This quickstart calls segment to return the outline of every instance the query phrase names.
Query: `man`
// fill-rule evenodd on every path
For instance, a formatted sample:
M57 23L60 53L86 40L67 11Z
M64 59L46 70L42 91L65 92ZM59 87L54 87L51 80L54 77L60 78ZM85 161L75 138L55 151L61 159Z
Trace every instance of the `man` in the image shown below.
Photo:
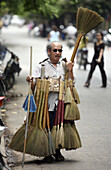
M48 78L57 79L61 78L63 81L65 77L64 67L63 66L63 62L61 61L60 60L62 53L62 46L59 42L55 42L55 41L49 44L47 48L48 52L48 54L49 58L46 59L42 62L36 67L36 70L33 76L33 77L28 76L26 79L27 82L31 81L32 85L32 89L34 90L35 85L35 81L34 83L33 78ZM49 113L50 123L50 128L52 129L54 122L55 116L58 100L59 93L57 92L50 92L48 98ZM68 76L70 79L74 79L73 74L73 68L74 62L73 64L70 60L69 62L64 63L64 65L68 72ZM64 158L60 152L60 149L57 149L56 152L57 153L53 156L55 157L57 161L63 161L64 159ZM49 156L44 158L44 161L48 162L53 160L53 157L51 156ZM43 74L42 71L43 67L45 67L45 71Z

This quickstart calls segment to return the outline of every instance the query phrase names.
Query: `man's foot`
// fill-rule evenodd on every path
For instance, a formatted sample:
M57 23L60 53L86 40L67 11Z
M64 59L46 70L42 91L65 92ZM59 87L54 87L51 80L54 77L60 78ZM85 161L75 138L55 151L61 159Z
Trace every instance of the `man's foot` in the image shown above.
M58 151L57 149L56 154L54 154L54 156L56 159L56 161L64 161L64 158L59 149Z
M46 156L43 160L43 162L45 162L49 163L53 161L54 160L52 156Z

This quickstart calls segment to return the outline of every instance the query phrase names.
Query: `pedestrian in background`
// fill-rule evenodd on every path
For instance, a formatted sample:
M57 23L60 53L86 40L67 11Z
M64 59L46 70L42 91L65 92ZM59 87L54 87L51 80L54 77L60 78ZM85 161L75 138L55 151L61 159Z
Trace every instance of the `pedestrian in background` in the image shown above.
M56 42L60 41L60 32L56 25L53 25L51 30L48 35L48 41L53 42L54 41L58 41Z
M105 44L104 46L103 37L103 33L99 32L96 34L96 37L97 41L94 45L94 51L95 51L92 61L90 71L88 75L87 81L86 82L84 86L87 87L91 86L90 85L90 82L94 71L97 65L98 65L101 73L102 79L102 86L100 87L105 88L106 88L107 84L107 79L106 74L104 68L104 55L103 57L104 50Z

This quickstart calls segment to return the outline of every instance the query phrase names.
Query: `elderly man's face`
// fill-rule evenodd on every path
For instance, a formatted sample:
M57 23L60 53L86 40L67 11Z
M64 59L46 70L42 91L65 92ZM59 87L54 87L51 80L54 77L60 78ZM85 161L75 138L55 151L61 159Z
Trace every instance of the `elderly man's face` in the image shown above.
M48 54L52 63L55 64L57 64L61 56L62 52L62 48L60 43L56 42L54 42L53 44L52 42L52 47L51 51L48 51Z

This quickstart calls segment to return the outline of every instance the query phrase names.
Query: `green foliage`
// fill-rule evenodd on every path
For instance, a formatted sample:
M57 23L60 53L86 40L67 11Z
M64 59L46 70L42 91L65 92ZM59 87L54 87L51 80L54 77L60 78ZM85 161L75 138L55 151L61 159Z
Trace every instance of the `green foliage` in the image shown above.
M1 1L3 2L0 2L0 16L2 16L7 13L9 12L9 7L8 9L7 5L5 1Z
M111 1L101 0L2 0L1 4L1 9L0 11L1 15L2 15L8 12L12 14L16 14L21 15L28 17L35 17L51 19L55 17L58 18L58 17L66 15L66 14L75 15L77 11L77 8L81 6L86 7L93 10L97 12L105 18L108 13L111 14Z

